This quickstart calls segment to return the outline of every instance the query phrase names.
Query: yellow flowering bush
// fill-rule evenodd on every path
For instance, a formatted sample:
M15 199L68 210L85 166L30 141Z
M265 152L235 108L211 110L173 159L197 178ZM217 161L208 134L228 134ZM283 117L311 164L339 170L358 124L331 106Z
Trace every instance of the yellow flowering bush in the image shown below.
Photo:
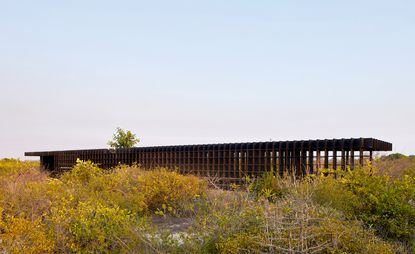
M126 252L133 250L143 250L154 251L150 239L146 234L151 234L146 217L164 209L174 214L180 209L187 207L195 199L202 195L206 187L203 181L193 176L183 176L176 173L161 169L154 171L146 171L137 166L120 166L111 170L102 170L95 164L89 161L78 161L72 170L64 173L59 178L52 178L46 173L39 170L38 163L9 159L0 161L0 186L1 190L0 201L0 251L7 253L43 253L54 252L64 253L77 252L81 253Z
M28 220L28 219L11 216L6 216L0 220L0 252L4 250L4 253L43 253L51 253L54 249L54 241L48 237L46 226L41 222L41 218L37 218L33 221ZM4 212L0 207L0 215Z
M191 211L193 202L200 197L206 192L206 183L195 176L184 176L177 173L160 168L138 176L138 192L142 193L145 198L145 202L148 206L150 210L156 210L160 214L170 213L171 214L175 214L179 212Z
M0 161L0 253L260 253L310 253L409 253L415 250L414 220L415 216L415 178L410 174L391 177L380 174L372 167L345 172L336 172L337 178L333 175L308 177L292 184L288 179L277 178L271 172L260 179L255 179L245 188L236 186L230 191L208 189L205 181L194 176L180 174L161 168L149 171L137 166L121 166L105 171L92 162L79 160L72 170L55 177L38 169L38 163L8 159Z

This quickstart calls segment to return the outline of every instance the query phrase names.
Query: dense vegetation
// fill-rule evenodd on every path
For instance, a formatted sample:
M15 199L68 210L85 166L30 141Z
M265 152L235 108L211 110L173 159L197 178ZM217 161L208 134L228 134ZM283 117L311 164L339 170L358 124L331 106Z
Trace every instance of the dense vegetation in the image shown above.
M38 163L8 159L0 160L0 253L314 253L415 253L415 159L407 157L392 157L379 160L373 165L347 172L326 172L329 176L310 176L296 183L276 177L270 172L259 179L246 179L245 186L232 186L234 190L227 191L209 188L205 181L193 176L185 176L163 169L146 171L137 166L129 167L121 166L107 172L90 162L79 161L75 167L57 178L53 178L38 169Z

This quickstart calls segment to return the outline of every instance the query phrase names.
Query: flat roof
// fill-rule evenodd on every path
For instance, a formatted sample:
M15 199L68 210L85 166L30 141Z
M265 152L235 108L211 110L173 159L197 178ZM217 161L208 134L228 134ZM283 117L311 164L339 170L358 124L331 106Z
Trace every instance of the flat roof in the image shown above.
M133 151L150 150L173 149L181 148L181 149L197 147L215 147L219 146L224 147L234 146L239 148L243 147L247 149L251 149L264 146L269 147L267 146L282 147L283 149L314 150L339 150L343 149L348 150L353 150L357 151L361 149L368 151L392 151L392 143L372 138L344 138L340 139L327 139L305 140L283 141L254 142L234 143L208 144L177 145L165 146L134 147L132 148L120 148L115 150L120 151ZM52 156L57 154L66 153L100 152L104 153L113 152L114 149L80 149L76 150L69 150L47 151L25 152L25 156Z

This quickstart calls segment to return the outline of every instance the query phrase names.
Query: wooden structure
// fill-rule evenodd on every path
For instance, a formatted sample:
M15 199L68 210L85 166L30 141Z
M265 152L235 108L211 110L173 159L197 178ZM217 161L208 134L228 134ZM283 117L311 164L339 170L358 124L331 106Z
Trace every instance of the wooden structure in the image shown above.
M75 164L77 159L90 160L105 169L111 168L120 164L130 165L136 163L147 169L162 167L173 169L185 174L192 174L203 177L213 177L238 182L246 176L257 176L266 171L272 171L277 174L298 176L315 173L320 169L345 169L349 166L352 170L356 165L363 165L366 160L372 160L374 151L392 151L392 144L387 142L371 138L337 139L294 141L243 143L174 146L141 147L126 149L103 149L33 152L26 152L24 156L40 156L41 166L47 170L55 172L70 169Z

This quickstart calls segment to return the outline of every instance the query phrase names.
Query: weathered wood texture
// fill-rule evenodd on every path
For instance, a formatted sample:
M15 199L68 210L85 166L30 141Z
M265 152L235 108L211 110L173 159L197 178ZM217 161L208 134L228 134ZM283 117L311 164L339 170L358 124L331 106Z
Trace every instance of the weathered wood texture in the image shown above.
M120 164L132 165L136 163L147 169L162 167L174 169L181 173L197 175L203 177L211 177L223 179L234 182L239 182L246 176L257 176L266 171L271 171L281 175L300 176L317 172L321 168L342 169L349 167L353 169L356 165L363 165L366 160L372 160L373 151L392 151L392 144L372 138L359 138L357 139L335 139L296 141L268 142L222 144L148 147L142 147L126 149L105 149L33 152L26 152L24 156L39 156L43 168L52 171L60 171L70 169L75 164L77 159L88 160L98 164L105 169L111 168Z

